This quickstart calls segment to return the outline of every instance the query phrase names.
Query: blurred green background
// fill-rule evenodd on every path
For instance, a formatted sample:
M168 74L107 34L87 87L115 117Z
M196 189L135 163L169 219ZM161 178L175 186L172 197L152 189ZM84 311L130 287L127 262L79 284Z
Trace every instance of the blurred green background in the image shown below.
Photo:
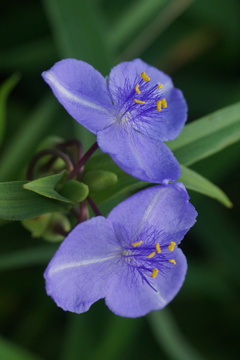
M1 181L22 179L27 164L36 148L47 135L58 135L67 138L77 137L82 140L86 149L93 143L94 137L78 125L57 102L47 85L43 81L40 74L62 58L73 57L89 62L104 75L118 62L138 57L170 74L176 86L184 92L189 108L189 122L209 113L238 101L240 97L240 2L236 0L163 0L1 0L0 5L1 28L0 35L0 79L2 83L14 74L8 90L12 89L7 101L4 131L1 147L0 170ZM239 359L239 328L240 324L239 295L240 272L239 261L240 248L239 229L240 176L239 167L240 143L236 143L217 154L195 164L191 167L214 182L226 192L234 204L234 208L230 210L213 200L190 192L191 200L199 214L197 223L183 241L182 248L188 258L189 268L185 284L179 294L165 310L137 319L128 319L117 317L106 308L103 301L94 304L87 314L77 315L66 313L57 307L45 292L42 273L57 246L32 237L18 222L3 224L0 229L0 360L23 360L134 359L198 360L202 359L225 360ZM115 199L101 208L104 213L117 203ZM7 95L0 93L0 102Z

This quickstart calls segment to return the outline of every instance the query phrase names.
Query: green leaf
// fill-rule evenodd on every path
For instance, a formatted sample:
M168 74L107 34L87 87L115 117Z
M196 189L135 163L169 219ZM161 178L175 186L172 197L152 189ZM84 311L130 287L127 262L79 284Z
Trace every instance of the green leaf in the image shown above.
M25 267L42 265L46 265L50 260L57 249L59 245L50 245L46 246L39 246L11 252L3 254L1 254L0 259L0 271L6 271Z
M87 174L87 171L92 171L100 170L112 172L116 174L118 179L116 183L104 190L100 192L96 193L90 193L90 195L95 202L99 204L104 202L116 196L127 192L139 190L149 185L149 183L141 181L137 179L130 176L120 169L107 154L100 154L92 157L87 163L85 168Z
M108 40L110 45L116 48L127 40L130 39L141 30L146 22L151 22L152 18L161 11L162 7L166 4L167 0L139 0L136 2L130 3L130 5L120 18L115 23L112 29L112 31L108 33L109 38Z
M190 165L215 153L240 140L240 102L222 109L195 121L185 126L185 127L179 136L174 140L166 143L174 153L179 162L184 165Z
M37 194L32 191L28 191L22 187L26 184L26 181L17 181L15 182L10 182L0 183L0 218L8 220L22 220L36 217L45 213L64 211L69 207L69 204L55 200L47 198Z
M196 172L186 167L181 165L182 174L178 181L180 181L189 189L208 196L217 200L227 207L230 208L234 205L232 203L226 194L219 188L211 182Z
M169 310L168 311L166 308L160 311L156 311L148 315L149 323L156 340L160 347L164 349L166 354L169 356L169 359L180 360L204 360L205 358L195 350L192 346L183 335L176 323Z
M57 200L70 204L75 204L72 201L60 195L55 189L56 185L62 180L66 173L65 171L61 171L63 172L54 175L46 176L41 178L24 184L23 187L24 189L32 191L40 195L44 196L48 198Z
M19 80L20 77L19 74L14 74L0 86L0 144L1 144L4 134L5 125L6 109L6 102L7 98L11 91L15 86Z
M7 340L2 337L0 337L0 359L5 360L39 360L40 358L36 356L31 354L26 350L21 348L15 344Z
M126 17L126 22L128 22L129 30L135 31L131 37L125 32L124 27L125 23L123 18L122 25L123 35L130 40L125 46L119 58L123 61L139 57L150 47L148 46L156 42L161 38L160 42L161 46L161 56L160 54L161 62L164 55L164 46L165 40L163 36L161 36L164 31L170 27L176 19L178 17L186 10L193 0L167 0L169 1L161 0L154 0L150 1L146 0L142 2L142 6L140 6L139 1L134 3L135 9L133 6L131 13L131 18L128 14ZM144 21L144 25L138 21L142 18ZM137 32L137 24L139 28ZM112 35L113 41L114 39L114 35ZM169 40L167 40L168 44Z
M100 14L92 4L87 0L75 1L77 0L50 0L52 1L44 0L43 2L58 46L59 52L61 57L71 57L83 60L88 62L92 65L96 67L101 71L108 73L110 67L109 54L105 45L105 37L103 31L101 18L99 18Z

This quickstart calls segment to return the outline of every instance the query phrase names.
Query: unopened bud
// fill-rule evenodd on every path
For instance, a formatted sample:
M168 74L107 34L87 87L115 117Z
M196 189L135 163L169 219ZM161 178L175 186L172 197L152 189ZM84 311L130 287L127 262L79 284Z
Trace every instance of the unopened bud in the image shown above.
M31 232L32 236L38 238L42 238L48 241L55 242L61 241L65 238L67 233L71 230L71 226L70 222L66 216L60 213L48 213L35 218L23 220L22 224L25 228Z
M44 232L48 226L51 219L52 214L48 213L37 217L29 219L26 219L22 221L21 222L24 228L31 232L33 238L34 237L41 237Z
M90 170L92 171L87 171L83 178L83 182L87 184L89 188L89 191L94 193L102 191L117 183L118 182L118 178L116 174L112 172L100 170Z
M70 180L66 182L65 182L61 188L59 189L58 190L59 194L71 200L72 201L77 203L82 201L86 199L89 193L89 190L87 185L83 183L76 180Z
M71 229L71 225L69 219L64 215L60 213L53 213L50 221L48 226L45 230L41 237L45 240L49 241L50 242L59 242L63 240Z

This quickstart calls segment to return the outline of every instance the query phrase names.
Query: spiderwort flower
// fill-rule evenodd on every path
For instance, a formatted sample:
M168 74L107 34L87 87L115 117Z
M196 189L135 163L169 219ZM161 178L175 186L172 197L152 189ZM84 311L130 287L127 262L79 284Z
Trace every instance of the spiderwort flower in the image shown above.
M159 183L166 181L175 181L180 175L179 165L169 148L162 142L174 139L180 132L186 120L187 106L181 91L175 88L169 76L139 59L121 63L113 68L110 73L109 78L105 79L100 73L87 63L73 59L66 59L56 63L50 70L43 72L42 76L50 86L57 99L65 108L72 117L96 135L98 144L102 151L108 153L123 170L131 175L144 181Z
M78 225L63 242L46 269L45 274L47 292L55 301L57 305L68 311L79 313L87 311L93 303L104 297L107 305L115 314L126 317L140 317L151 311L161 309L169 303L180 289L184 280L187 266L185 257L178 246L185 234L194 223L197 214L194 208L188 201L189 197L183 185L179 183L174 183L167 185L158 185L141 191L121 203L112 210L107 218L99 216L86 221Z

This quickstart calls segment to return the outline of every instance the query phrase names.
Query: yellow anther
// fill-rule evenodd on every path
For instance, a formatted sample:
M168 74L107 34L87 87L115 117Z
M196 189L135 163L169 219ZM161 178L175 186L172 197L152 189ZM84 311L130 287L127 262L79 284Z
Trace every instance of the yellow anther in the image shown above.
M172 241L171 241L168 247L168 248L169 251L173 251L175 246L176 246L176 242Z
M147 257L147 258L151 258L156 255L156 252L154 252L150 253Z
M169 261L169 262L175 265L176 265L176 261L173 259L171 259L167 261Z
M161 100L158 100L156 103L157 108L156 109L157 111L161 111L162 104Z
M167 107L167 103L166 99L160 99L162 100L158 100L156 103L157 108L156 109L157 111L161 111L162 107L165 108Z
M143 242L144 241L140 241L130 244L134 247L136 247L142 244Z
M144 72L142 72L141 75L142 79L147 82L150 81L150 77Z
M139 90L139 86L141 85L137 84L135 87L135 91L138 93L136 94L140 94L142 92Z
M159 84L157 87L158 89L162 89L163 88L163 84Z
M162 103L162 107L165 108L167 107L167 103L166 99L162 99L161 101Z
M154 268L151 274L151 277L154 278L156 278L157 274L158 274L159 270L155 268L155 270Z
M141 104L145 104L145 101L137 100L139 99L134 99L134 102L137 103Z
M155 244L156 251L157 253L161 253L161 251L160 244L158 243Z

